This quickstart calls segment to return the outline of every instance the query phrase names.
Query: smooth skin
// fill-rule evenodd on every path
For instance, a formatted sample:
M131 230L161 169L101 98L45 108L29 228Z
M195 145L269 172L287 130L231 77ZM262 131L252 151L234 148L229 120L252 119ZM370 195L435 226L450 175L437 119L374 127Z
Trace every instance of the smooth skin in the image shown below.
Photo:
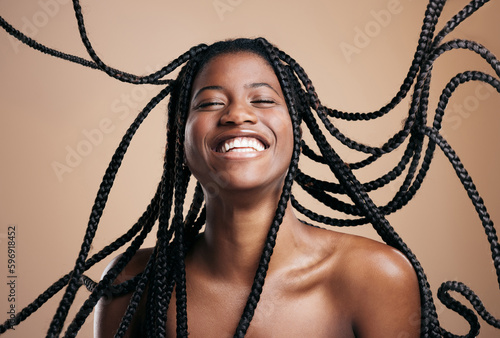
M274 216L292 154L293 142L292 126L282 91L274 71L263 58L249 51L220 55L209 61L195 79L192 92L191 105L186 127L185 147L187 164L204 189L207 211L206 228L186 257L188 326L190 337L232 337L245 306L270 224ZM396 337L418 337L420 324L420 298L416 274L408 260L398 251L386 245L369 239L308 226L299 221L288 204L277 238L261 297L246 337ZM113 337L130 298L126 296L98 302L95 313L95 337ZM258 139L266 148L262 151L238 152L220 152L220 144L233 137L249 137ZM143 271L152 249L140 250L114 283L120 283ZM126 337L140 337L137 332L146 307L142 302ZM171 301L168 311L167 329L168 337L175 337L175 302Z

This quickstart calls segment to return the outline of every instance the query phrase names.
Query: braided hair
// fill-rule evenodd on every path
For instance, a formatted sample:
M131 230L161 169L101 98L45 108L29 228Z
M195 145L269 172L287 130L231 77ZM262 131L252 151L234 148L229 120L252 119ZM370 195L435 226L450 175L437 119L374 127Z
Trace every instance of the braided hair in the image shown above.
M127 131L115 152L105 173L92 209L84 239L73 270L59 279L12 319L0 326L0 334L21 323L53 296L64 288L64 293L48 329L47 337L57 337L61 335L78 290L83 285L91 292L63 333L65 337L75 337L100 298L133 293L115 337L123 337L130 325L142 298L146 297L146 315L141 327L143 337L166 337L167 312L175 289L177 336L186 337L188 332L185 255L205 222L204 196L201 186L197 183L188 213L183 215L191 174L184 162L184 136L191 90L195 77L209 61L218 55L243 51L254 53L266 60L276 74L285 97L293 128L294 147L292 156L274 218L271 223L248 299L235 332L234 337L244 337L251 322L262 291L277 235L289 200L295 209L311 220L330 226L355 226L370 223L383 241L402 252L411 263L417 275L421 301L421 337L457 337L440 326L433 296L424 271L416 257L385 217L403 207L415 196L425 177L437 145L450 161L478 213L489 242L495 270L500 286L500 248L493 223L470 177L457 156L440 132L442 120L449 99L458 85L470 81L483 81L500 92L500 81L491 75L476 71L463 72L452 78L443 90L431 125L427 122L428 99L433 63L442 54L453 49L467 49L479 54L500 77L500 63L489 50L475 42L466 40L454 40L442 43L443 38L488 1L473 0L458 13L435 35L435 28L446 1L432 0L428 4L417 48L410 68L398 92L388 104L376 111L365 113L351 113L329 108L322 104L311 81L302 67L290 56L263 38L220 41L209 46L202 44L192 48L158 71L146 76L140 76L120 71L105 64L94 50L88 38L79 1L73 0L81 39L92 61L87 60L48 48L21 33L0 17L0 24L7 32L26 44L42 52L101 71L118 80L135 84L154 84L165 86L141 111ZM151 110L169 95L168 113L163 173L155 194L143 215L126 233L89 258L90 248L120 165L134 135ZM375 119L390 113L412 90L411 103L403 127L380 147L368 146L347 137L333 124L334 118L350 121ZM451 281L442 284L437 296L445 305L465 318L471 326L467 337L475 337L480 330L476 313L450 296L449 291L459 292L469 300L477 313L490 325L500 328L500 321L488 313L475 293L462 282ZM135 255L157 221L158 225L156 245L142 273L121 284L113 285L114 280ZM397 165L386 173L368 182L360 182L354 171L371 165L403 145L407 146ZM294 181L311 196L331 209L349 216L344 218L333 218L308 209L299 202L291 192ZM98 284L83 273L130 241L129 246ZM299 158L301 153L313 161L328 168L336 178L334 182L319 180L299 169ZM385 205L376 205L369 195L405 174L404 180L392 199ZM330 135L349 148L367 155L365 159L354 163L345 163L328 141ZM178 67L180 71L176 79L164 79ZM302 138L302 127L313 137L312 142ZM351 202L345 202L334 195L348 197Z

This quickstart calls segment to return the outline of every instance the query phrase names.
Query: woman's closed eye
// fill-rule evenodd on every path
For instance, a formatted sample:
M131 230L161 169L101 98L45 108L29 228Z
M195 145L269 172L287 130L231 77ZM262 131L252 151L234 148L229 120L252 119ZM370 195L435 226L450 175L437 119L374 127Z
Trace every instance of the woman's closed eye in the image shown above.
M222 106L226 103L219 101L209 101L207 102L203 102L197 105L196 108L197 109L202 109L211 108L213 107L214 109L219 108L216 106Z
M251 103L258 106L262 106L267 107L272 106L276 104L276 101L272 99L254 99L256 100L252 100Z

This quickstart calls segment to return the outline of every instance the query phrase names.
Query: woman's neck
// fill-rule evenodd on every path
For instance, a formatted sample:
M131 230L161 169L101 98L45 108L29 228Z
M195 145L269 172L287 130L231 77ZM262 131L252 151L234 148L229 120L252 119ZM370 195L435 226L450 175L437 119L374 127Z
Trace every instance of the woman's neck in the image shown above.
M279 196L258 197L254 196L246 196L241 192L237 198L217 198L207 199L207 219L205 231L195 246L192 258L204 264L200 265L211 275L235 282L248 283L252 282L259 262L270 227L276 213ZM287 246L294 242L288 237L293 236L295 226L300 226L300 222L294 215L289 201L280 228L279 236L281 240L277 241L273 255L272 265L279 266L288 251Z

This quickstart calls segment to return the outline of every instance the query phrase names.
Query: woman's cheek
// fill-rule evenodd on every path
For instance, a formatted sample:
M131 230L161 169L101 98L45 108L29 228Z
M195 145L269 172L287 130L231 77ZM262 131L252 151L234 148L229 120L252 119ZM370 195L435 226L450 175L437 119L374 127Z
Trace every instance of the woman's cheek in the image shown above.
M195 149L193 147L195 142L194 137L193 130L190 123L188 122L186 126L185 133L185 138L184 147L186 163L190 169L194 166L192 162L196 157L194 154Z
M186 123L184 147L186 163L193 174L203 167L207 166L203 163L207 156L203 153L205 149L204 141L208 131L209 131L207 121L202 121L204 120L195 116L193 117L189 117Z

